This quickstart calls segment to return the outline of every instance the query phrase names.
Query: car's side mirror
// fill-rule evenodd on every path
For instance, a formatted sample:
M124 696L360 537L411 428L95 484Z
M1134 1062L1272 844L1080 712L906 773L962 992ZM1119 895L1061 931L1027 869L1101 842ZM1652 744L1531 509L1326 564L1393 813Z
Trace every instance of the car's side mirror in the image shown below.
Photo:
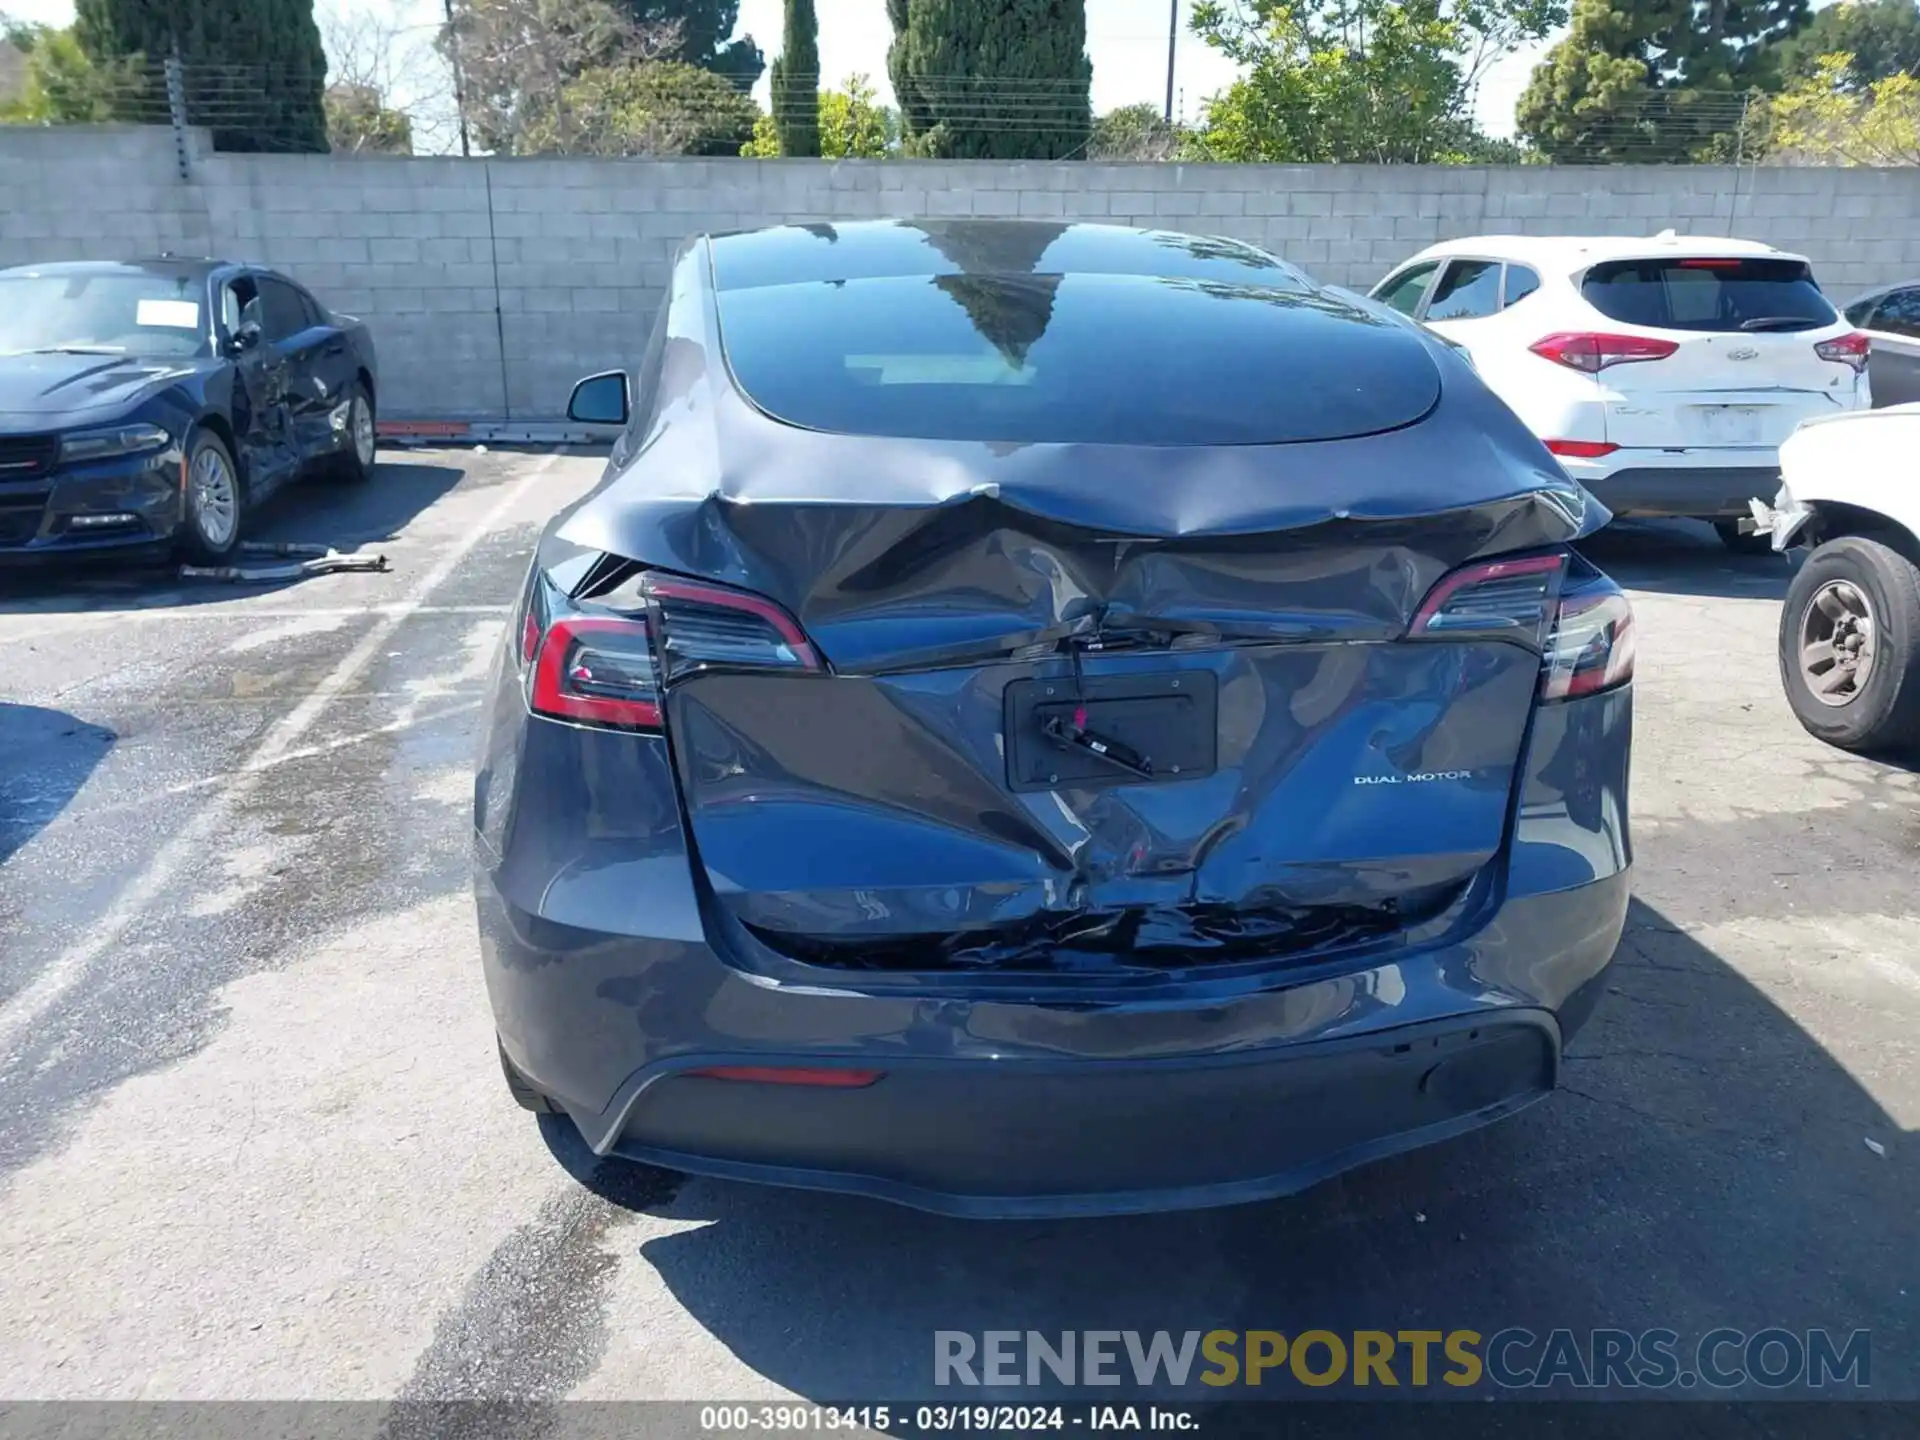
M629 385L628 377L624 371L610 371L591 376L578 382L573 390L568 409L568 418L581 423L613 426L626 425L630 414Z
M232 351L237 354L257 348L263 337L262 327L256 322L244 320L233 332L230 343Z

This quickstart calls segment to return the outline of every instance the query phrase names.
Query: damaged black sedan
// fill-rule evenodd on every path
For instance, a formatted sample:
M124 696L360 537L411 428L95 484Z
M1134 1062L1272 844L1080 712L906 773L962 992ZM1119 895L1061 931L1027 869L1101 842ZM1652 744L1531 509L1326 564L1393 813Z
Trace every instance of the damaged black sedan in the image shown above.
M601 485L546 529L498 662L475 790L477 889L484 967L509 1088L526 1107L568 1116L597 1154L681 1171L868 1194L948 1213L991 1216L1133 1211L1260 1199L1508 1115L1554 1089L1565 1044L1601 992L1628 902L1632 616L1622 592L1569 547L1608 518L1450 349L1395 315L1235 242L1076 224L872 222L703 237L682 250L659 321L634 371L581 382L574 418L624 425Z
M335 315L288 277L258 267L170 257L138 262L71 262L0 269L0 562L179 553L190 559L217 562L237 550L251 509L298 475L324 469L354 481L368 476L375 460L376 364L372 342L361 322Z

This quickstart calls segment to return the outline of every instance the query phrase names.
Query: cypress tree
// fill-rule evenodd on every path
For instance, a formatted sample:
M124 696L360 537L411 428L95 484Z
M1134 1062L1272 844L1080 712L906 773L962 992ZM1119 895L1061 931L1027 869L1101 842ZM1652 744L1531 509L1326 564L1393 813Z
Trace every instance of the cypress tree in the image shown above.
M154 90L159 90L158 69L176 50L182 65L189 123L209 126L217 149L244 151L326 151L328 147L324 101L326 58L313 13L313 0L76 0L75 35L93 63L103 66L136 54L145 56ZM152 98L140 97L125 119L154 120Z
M895 35L888 68L901 106L904 138L910 151L939 157L1006 159L1058 159L1081 155L1091 132L1091 64L1086 54L1086 0L887 0Z
M818 26L813 0L785 0L783 47L772 68L770 97L772 116L782 155L790 157L816 157L820 156Z

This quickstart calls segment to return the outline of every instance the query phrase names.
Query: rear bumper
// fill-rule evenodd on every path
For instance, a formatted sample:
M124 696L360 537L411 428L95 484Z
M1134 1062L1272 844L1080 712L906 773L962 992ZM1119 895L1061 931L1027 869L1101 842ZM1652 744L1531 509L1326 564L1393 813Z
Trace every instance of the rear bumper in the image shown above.
M1360 1164L1454 1136L1510 1114L1551 1092L1558 1071L1561 1027L1544 1011L1515 1010L1232 1056L1142 1062L905 1063L864 1089L827 1089L667 1075L639 1091L610 1148L620 1156L718 1177L861 1194L966 1218L1013 1218L1140 1212L1234 1204L1292 1193Z
M560 933L513 908L484 873L479 880L482 948L502 1041L515 1064L566 1108L592 1149L691 1173L872 1196L942 1213L986 1218L1122 1213L1240 1203L1294 1192L1363 1163L1458 1135L1516 1112L1553 1090L1564 1043L1593 1009L1625 919L1628 871L1598 882L1509 901L1471 939L1387 964L1295 986L1173 1003L1077 1007L774 987L737 972L705 947ZM847 1067L885 1072L867 1088L820 1088L690 1076L689 1070L724 1065ZM643 1031L663 1052L601 1098L577 1088L617 1048L632 1057L649 1046Z
M1778 465L1629 464L1610 471L1581 472L1584 467L1569 462L1567 471L1617 516L1721 518L1747 515L1751 498L1770 499L1778 490L1781 472Z

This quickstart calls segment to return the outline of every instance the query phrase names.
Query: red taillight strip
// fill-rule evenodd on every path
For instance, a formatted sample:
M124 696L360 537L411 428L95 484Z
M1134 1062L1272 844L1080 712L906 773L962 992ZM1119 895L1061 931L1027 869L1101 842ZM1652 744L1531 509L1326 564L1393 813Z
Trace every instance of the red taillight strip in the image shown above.
M721 1066L695 1069L683 1073L691 1076L731 1081L826 1088L864 1088L884 1077L885 1071L873 1070L797 1067Z
M1544 442L1549 452L1558 456L1573 458L1600 458L1612 453L1620 448L1616 443L1560 439L1549 439Z
M661 714L658 701L623 700L570 693L564 685L563 668L574 637L599 631L646 635L646 626L636 621L595 617L572 617L555 620L541 639L533 676L531 706L536 713L627 727L660 728Z
M1746 262L1737 258L1712 258L1690 257L1677 260L1677 268L1690 269L1740 269Z
M821 668L816 652L796 622L773 602L749 593L675 578L657 577L649 579L646 590L650 596L666 599L678 599L751 614L772 626L793 651L804 668L816 670Z
M1869 363L1871 344L1869 337L1859 331L1851 331L1845 334L1815 344L1816 356L1825 361L1847 365L1857 373L1863 373Z
M1617 364L1640 363L1662 360L1673 355L1679 347L1677 342L1651 337L1595 332L1557 332L1532 343L1530 351L1550 361L1586 374L1593 374Z
M1564 563L1564 556L1548 554L1467 566L1443 577L1429 593L1414 617L1409 634L1420 634L1453 595L1472 585L1523 575L1557 571Z

